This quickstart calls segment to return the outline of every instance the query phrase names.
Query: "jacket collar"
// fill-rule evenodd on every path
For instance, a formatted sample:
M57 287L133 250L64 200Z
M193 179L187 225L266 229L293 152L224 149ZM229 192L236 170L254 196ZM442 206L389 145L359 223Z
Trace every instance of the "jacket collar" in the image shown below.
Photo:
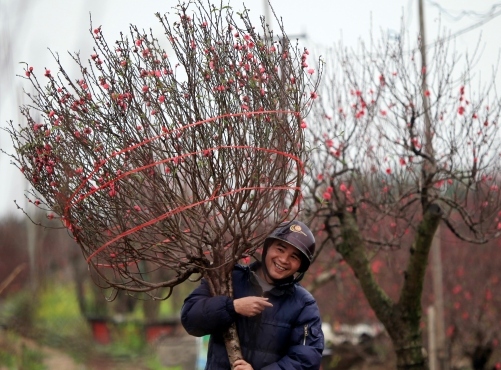
M272 288L268 293L269 293L275 296L281 296L285 294L293 294L295 287L294 277L290 277L281 281ZM249 280L252 284L257 286L261 289L260 285L257 279L253 273L256 273L259 268L261 268L262 264L260 261L256 261L247 267Z

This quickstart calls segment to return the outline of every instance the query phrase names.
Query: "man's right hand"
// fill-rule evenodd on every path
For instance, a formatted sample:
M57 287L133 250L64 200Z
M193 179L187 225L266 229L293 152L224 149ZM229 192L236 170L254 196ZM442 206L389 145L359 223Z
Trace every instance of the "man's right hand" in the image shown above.
M273 305L268 302L268 298L253 296L247 297L236 299L233 302L235 310L238 314L249 317L255 316L259 314L267 307L273 307Z

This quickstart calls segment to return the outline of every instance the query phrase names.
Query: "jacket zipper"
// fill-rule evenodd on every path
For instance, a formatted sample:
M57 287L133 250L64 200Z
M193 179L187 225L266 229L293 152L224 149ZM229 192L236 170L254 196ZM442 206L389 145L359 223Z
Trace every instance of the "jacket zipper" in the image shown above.
M306 339L308 335L308 325L306 325L308 324L304 325L304 336L303 345L307 344L306 343Z

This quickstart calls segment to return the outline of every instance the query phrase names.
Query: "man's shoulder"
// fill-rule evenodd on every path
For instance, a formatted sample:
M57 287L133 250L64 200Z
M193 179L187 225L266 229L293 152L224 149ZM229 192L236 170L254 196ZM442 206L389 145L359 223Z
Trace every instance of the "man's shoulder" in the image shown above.
M296 283L295 286L295 296L300 300L306 302L316 302L316 301L312 294L305 288L298 283Z
M236 264L233 269L232 276L234 282L239 281L243 279L245 280L247 276L248 276L250 272L250 268L246 265Z

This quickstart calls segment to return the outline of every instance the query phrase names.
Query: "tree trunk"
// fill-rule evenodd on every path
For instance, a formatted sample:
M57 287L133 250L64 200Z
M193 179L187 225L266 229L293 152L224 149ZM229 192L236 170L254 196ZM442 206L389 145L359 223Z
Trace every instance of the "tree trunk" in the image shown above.
M353 270L370 305L378 318L385 327L392 340L397 358L397 369L402 370L424 370L428 369L423 350L423 340L420 325L422 313L421 300L424 278L429 252L435 232L441 219L442 212L438 206L431 204L424 213L413 244L410 251L411 255L405 274L405 280L398 302L393 302L378 284L370 268L370 262L366 253L365 244L353 214L345 212L339 216L340 221L342 241L337 246L338 251Z
M221 274L220 271L213 270L207 272L206 278L209 284L213 296L214 295L224 295L233 298L232 269ZM243 359L241 351L240 342L235 321L223 335L228 356L231 367L233 370L233 363L239 359Z
M241 353L241 349L238 335L236 325L234 322L227 330L223 335L229 359L232 368L233 370L233 363L237 360L243 358Z
M423 353L423 343L420 330L419 332L414 334L410 333L408 337L403 337L401 340L393 341L397 358L397 369L402 370L424 370L429 369Z

